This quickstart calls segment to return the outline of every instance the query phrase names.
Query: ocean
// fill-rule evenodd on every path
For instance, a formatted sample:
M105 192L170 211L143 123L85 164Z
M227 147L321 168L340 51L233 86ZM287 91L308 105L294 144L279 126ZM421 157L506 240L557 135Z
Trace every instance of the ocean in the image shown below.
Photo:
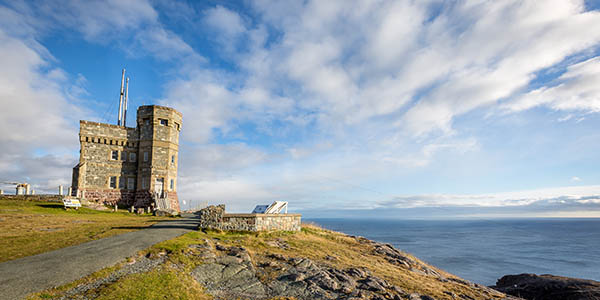
M435 221L427 220L377 220L343 219L307 219L303 222L313 222L325 228L350 234L362 236L377 241L391 244L397 248L410 253L432 265L468 280L485 285L493 285L502 275L526 273L548 274L596 280L600 281L600 219L568 219L468 220Z

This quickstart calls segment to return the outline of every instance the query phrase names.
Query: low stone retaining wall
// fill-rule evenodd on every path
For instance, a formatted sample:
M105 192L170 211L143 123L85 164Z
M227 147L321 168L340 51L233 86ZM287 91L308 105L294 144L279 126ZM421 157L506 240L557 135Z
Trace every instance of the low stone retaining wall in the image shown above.
M219 205L217 206L210 206L199 211L200 217L200 228L206 228L233 231L300 231L301 227L301 214L229 214L225 213L225 205Z
M47 194L38 194L34 195L0 195L0 199L3 200L10 200L29 201L52 202L57 202L62 203L63 199L66 196Z

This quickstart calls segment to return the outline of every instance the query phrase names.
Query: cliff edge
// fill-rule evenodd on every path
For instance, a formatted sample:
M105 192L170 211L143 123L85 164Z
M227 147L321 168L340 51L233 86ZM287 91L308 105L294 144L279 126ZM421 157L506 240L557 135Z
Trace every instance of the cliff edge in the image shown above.
M372 241L362 237L352 236L304 224L300 232L240 232L205 230L189 233L175 239L160 243L132 258L120 267L99 273L72 284L35 295L33 299L297 299L408 299L413 300L450 299L518 299L482 285L475 284L426 264L418 259L389 245Z

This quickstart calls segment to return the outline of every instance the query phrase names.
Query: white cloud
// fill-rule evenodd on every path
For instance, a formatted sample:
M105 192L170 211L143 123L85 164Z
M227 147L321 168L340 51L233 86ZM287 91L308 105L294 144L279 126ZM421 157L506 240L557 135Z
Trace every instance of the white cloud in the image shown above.
M569 66L569 58L600 43L600 12L584 12L584 1L549 1L444 2L436 1L405 2L383 1L250 1L252 12L235 11L219 5L199 13L189 4L152 3L141 1L128 1L43 3L39 9L22 3L0 8L0 27L13 34L3 46L9 53L22 52L6 64L25 70L19 87L8 81L0 87L0 92L32 99L51 99L41 105L57 112L40 131L25 129L11 130L8 114L5 136L16 142L28 131L51 144L64 145L76 128L67 133L49 133L70 123L63 111L65 101L85 95L85 80L65 90L64 80L71 76L60 70L44 70L53 59L44 47L35 41L37 37L57 28L77 31L90 43L121 46L133 58L147 55L182 66L175 79L167 84L160 103L178 108L184 114L181 153L188 163L182 165L179 188L182 200L223 199L245 209L262 199L293 199L297 204L306 206L336 203L343 206L367 207L376 202L371 195L357 195L345 182L361 187L389 177L402 179L404 170L423 169L440 157L463 158L482 149L479 137L455 125L456 119L483 108L513 112L539 106L567 112L573 117L558 117L564 122L598 110L598 57ZM163 7L170 18L183 18L186 27L203 26L197 33L206 34L218 43L214 48L224 63L204 59L184 38L162 22ZM528 203L529 195L425 196L402 200L421 204L434 203L486 203L500 205L511 199ZM567 65L567 71L553 83L528 92L527 87L536 81L536 72L562 63ZM17 166L5 158L0 165ZM26 110L36 117L37 107Z
M103 1L95 0L83 2L72 0L57 2L48 2L40 4L36 9L40 12L53 19L54 22L58 23L81 32L87 40L97 43L103 43L123 37L128 32L135 31L145 24L157 22L158 14L149 2L145 0L139 0L125 1L113 0Z
M179 181L180 188L178 192L180 201L185 200L195 207L201 207L207 204L213 205L226 203L228 212L250 212L254 205L259 204L270 204L273 196L270 191L260 187L254 182L249 182L242 179L234 178L215 180L206 180L200 181L192 180L183 176ZM202 197L197 197L189 198L185 195L193 195L201 192Z
M52 68L46 51L39 52L40 44L34 47L30 46L31 40L27 42L9 35L0 27L0 101L0 142L2 149L0 156L0 165L2 169L1 180L30 182L38 192L53 191L58 184L69 185L71 169L77 160L73 152L78 148L76 120L87 115L87 111L79 108L77 96L85 92L80 85L84 82L80 77L73 86L66 81L67 76L63 70Z
M235 94L226 87L224 81L219 81L218 75L207 72L198 72L189 80L177 80L170 83L167 87L167 93L162 103L175 107L184 114L184 126L189 129L183 131L181 139L197 143L208 143L213 136L214 129L218 129L228 132L228 121L232 120L235 116L236 99Z
M218 134L244 139L246 132L237 126L242 123L254 124L266 138L278 139L276 131L299 135L303 140L296 142L283 141L273 151L280 155L269 163L273 168L264 168L265 161L254 161L239 171L260 170L273 181L269 186L286 186L277 193L301 201L310 197L302 188L318 195L328 188L310 181L311 174L324 174L328 177L359 182L367 181L383 174L398 174L393 168L424 168L439 156L451 153L459 157L480 149L477 137L465 135L452 126L456 118L481 107L496 107L500 101L519 95L535 77L535 72L552 66L600 42L600 13L586 12L582 1L555 1L548 3L510 1L478 3L400 2L349 2L323 1L292 2L282 6L272 1L251 2L260 17L252 22L245 22L243 14L220 6L204 11L204 21L213 28L230 55L223 56L242 71L232 77L227 73L203 71L171 84L164 101L177 107L186 115L195 116L186 120L186 128L193 130L183 139L199 143L211 143ZM363 202L366 196L345 201L345 205ZM258 147L250 140L245 140L249 148ZM240 38L247 42L243 48L238 45ZM279 177L282 168L289 177ZM296 159L298 163L291 163L286 159ZM320 147L326 143L336 147Z
M513 111L520 111L543 105L555 110L581 113L600 112L600 84L600 57L595 57L568 67L565 73L560 76L557 80L557 85L549 87L545 86L527 93L504 105L504 108ZM573 117L570 115L565 121Z
M89 43L114 46L116 45L131 56L137 58L148 54L161 60L178 59L185 59L189 65L193 59L195 63L203 62L204 58L199 55L179 36L164 27L160 22L158 13L149 1L145 0L119 1L114 0L104 1L94 0L85 2L70 0L65 1L37 3L33 6L26 2L12 5L12 9L5 7L0 7L0 15L6 15L11 18L2 25L14 32L30 38L40 38L50 33L54 30L72 30L80 33ZM14 13L4 13L10 10Z
M576 176L574 176L569 179L573 182L578 182L582 180L582 179Z
M231 177L249 167L252 167L265 162L269 159L266 153L248 146L242 143L234 143L225 145L211 144L196 146L191 146L183 150L180 154L180 160L187 162L181 165L180 176L183 177L193 178L198 181L219 179Z
M562 187L521 191L485 194L439 194L398 196L391 199L378 202L376 207L403 208L426 207L449 207L453 206L488 207L520 206L566 204L600 204L600 186L590 186Z
M362 2L309 1L304 5L292 4L293 9L279 7L272 2L255 2L255 6L269 26L282 36L267 48L253 49L239 60L261 61L260 64L239 63L247 69L251 82L281 82L281 78L287 78L284 84L292 87L286 96L296 100L300 108L321 113L318 120L326 128L342 122L349 124L360 124L378 117L391 117L396 127L419 136L438 130L443 134L453 134L452 123L455 118L477 108L491 105L520 91L532 80L534 72L557 63L567 56L599 43L600 35L594 28L600 24L600 13L584 11L583 1L554 1L551 5L546 3L506 1L491 3L458 3L454 4L391 2L368 3ZM434 5L440 7L440 15L432 17Z
M151 54L155 57L160 59L167 60L177 58L184 59L190 64L190 60L194 59L198 62L202 62L205 60L199 55L185 42L178 36L172 32L163 28L162 26L154 26L138 32L135 37L135 39L139 45L139 46L133 49L143 49ZM130 50L129 49L129 54L135 57L138 55Z
M242 19L239 14L226 8L222 6L218 5L205 11L205 16L204 20L207 25L211 26L217 30L222 34L224 34L231 38L235 37L245 32L246 28Z

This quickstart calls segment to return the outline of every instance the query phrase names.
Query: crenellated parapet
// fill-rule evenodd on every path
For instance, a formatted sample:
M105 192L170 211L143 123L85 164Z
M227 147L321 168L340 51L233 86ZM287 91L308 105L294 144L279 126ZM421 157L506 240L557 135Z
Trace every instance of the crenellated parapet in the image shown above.
M139 106L137 113L136 128L81 120L80 125L79 139L81 147L79 164L73 168L73 194L91 201L95 201L110 204L119 203L123 205L143 207L148 206L155 202L155 197L167 197L168 206L172 209L179 210L176 188L177 180L177 168L179 133L181 129L182 119L181 113L171 108L157 105Z

